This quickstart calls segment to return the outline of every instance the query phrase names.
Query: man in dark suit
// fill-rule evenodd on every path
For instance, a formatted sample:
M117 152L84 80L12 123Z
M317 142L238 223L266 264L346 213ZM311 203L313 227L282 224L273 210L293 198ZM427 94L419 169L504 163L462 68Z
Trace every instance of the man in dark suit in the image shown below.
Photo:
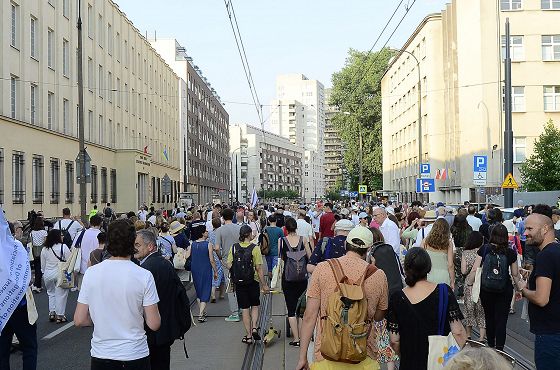
M156 332L152 331L146 327L146 332L150 356L151 368L165 370L170 369L170 348L176 338L180 335L175 324L174 310L177 293L177 289L184 289L171 263L163 257L158 250L154 233L146 229L137 232L135 242L135 247L137 251L135 258L139 261L140 266L150 271L154 278L157 292L160 300L158 306L161 318L161 328Z

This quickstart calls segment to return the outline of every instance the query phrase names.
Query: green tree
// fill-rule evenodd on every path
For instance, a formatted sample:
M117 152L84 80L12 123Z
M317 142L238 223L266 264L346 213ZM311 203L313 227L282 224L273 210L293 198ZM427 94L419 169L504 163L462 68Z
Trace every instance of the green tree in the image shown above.
M344 67L340 71L333 74L332 79L333 86L329 103L339 108L340 112L333 117L332 121L345 145L344 162L350 176L350 183L353 190L357 190L359 169L359 160L362 164L364 184L368 185L368 190L382 189L382 168L381 91L380 81L387 68L388 62L395 53L387 48L370 54L351 49ZM363 146L361 159L359 155L359 135L361 131Z
M554 124L551 119L544 125L544 131L534 143L534 152L522 165L520 170L524 188L528 191L545 191L558 190L560 186L560 131Z

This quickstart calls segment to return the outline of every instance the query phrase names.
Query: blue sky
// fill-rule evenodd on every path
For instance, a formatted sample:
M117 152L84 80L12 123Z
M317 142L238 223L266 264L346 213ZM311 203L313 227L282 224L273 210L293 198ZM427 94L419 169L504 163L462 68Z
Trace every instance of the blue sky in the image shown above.
M400 0L234 0L233 3L254 80L261 103L266 106L275 96L275 76L286 73L304 73L308 78L320 80L326 87L331 87L331 75L342 68L349 49L369 50ZM232 102L248 103L252 101L223 0L114 0L139 30L153 38L154 30L160 38L175 38L184 46L221 97L230 116L230 123L244 122L255 125L259 123L255 108L249 104L236 104ZM391 47L400 48L426 14L438 12L445 6L446 0L417 0L389 43ZM414 0L405 0L375 50L381 47L404 13L404 4L411 4ZM269 117L269 108L264 106L264 118Z

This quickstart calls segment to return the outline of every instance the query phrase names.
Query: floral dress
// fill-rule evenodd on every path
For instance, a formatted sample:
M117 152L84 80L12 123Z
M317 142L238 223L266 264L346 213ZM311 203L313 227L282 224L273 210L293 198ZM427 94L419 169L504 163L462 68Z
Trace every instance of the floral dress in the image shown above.
M374 327L376 335L377 344L378 350L378 356L377 360L381 363L386 363L398 361L399 357L390 345L389 333L387 329L387 320L383 319L382 321L376 322L374 323Z
M480 298L476 304L472 300L472 285L465 284L464 295L465 326L482 328L486 327L484 312ZM466 261L468 274L470 272L477 256L477 249L471 250L463 250L463 256Z

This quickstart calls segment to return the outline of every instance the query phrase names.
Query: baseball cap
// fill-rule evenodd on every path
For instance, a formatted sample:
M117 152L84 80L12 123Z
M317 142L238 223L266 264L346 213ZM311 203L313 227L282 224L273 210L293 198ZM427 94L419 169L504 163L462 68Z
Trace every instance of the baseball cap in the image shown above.
M442 202L438 202L436 205L436 207L441 207L446 205Z
M517 218L522 218L524 214L523 210L521 209L515 209L513 213L513 216Z
M345 219L341 219L343 220L340 220L335 223L335 228L333 229L338 230L349 231L353 229L354 229L354 225L352 221Z
M367 218L368 216L369 215L365 212L361 212L358 217L360 218L358 219Z
M349 214L349 210L347 208L343 208L340 210L340 214L343 215L347 216Z
M373 234L368 228L359 226L353 228L349 233L346 239L346 242L351 245L358 248L362 248L366 249L371 247L373 244Z

